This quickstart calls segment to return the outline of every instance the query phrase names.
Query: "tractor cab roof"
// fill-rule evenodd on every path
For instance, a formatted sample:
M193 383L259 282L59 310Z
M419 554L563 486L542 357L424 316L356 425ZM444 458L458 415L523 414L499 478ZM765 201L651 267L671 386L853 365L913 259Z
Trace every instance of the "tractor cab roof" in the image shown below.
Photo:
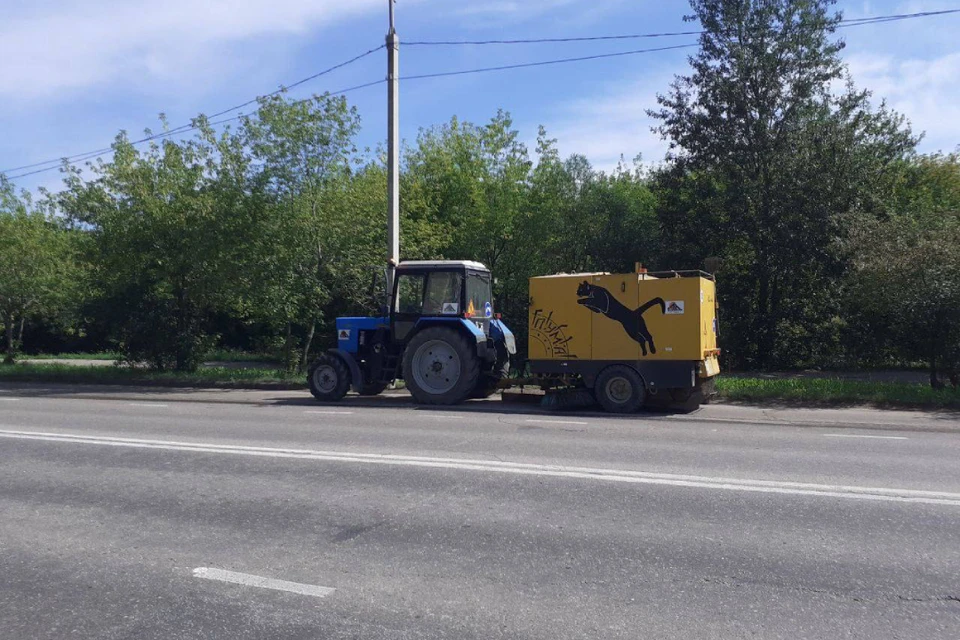
M482 271L489 271L486 266L481 263L475 261L455 260L437 260L433 261L404 261L399 264L398 270L412 269L419 270L437 270L454 268L459 269L468 269Z

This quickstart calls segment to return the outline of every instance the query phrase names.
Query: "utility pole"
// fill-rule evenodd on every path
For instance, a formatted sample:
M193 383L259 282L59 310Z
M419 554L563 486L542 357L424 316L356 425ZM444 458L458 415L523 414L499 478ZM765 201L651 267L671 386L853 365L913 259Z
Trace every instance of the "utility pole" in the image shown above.
M388 54L388 203L388 244L387 295L390 296L394 284L396 268L400 259L400 245L399 241L400 225L399 190L399 109L398 101L399 93L399 38L395 30L394 7L395 0L388 0L389 8L389 31L386 37L386 46Z

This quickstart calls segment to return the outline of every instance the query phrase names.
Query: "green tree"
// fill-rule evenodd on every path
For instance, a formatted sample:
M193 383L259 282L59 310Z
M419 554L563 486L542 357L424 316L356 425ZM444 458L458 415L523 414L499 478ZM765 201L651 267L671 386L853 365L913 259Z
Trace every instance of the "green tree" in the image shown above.
M22 344L24 325L33 316L54 316L62 313L71 302L77 270L73 243L68 230L54 217L35 205L27 192L17 194L14 187L4 176L0 174L0 324L4 326L5 342L5 362L12 362Z
M237 210L217 185L217 177L228 173L216 164L226 156L216 153L208 135L181 142L165 141L140 153L122 133L113 145L114 160L93 165L94 179L84 182L75 170L67 176L68 190L61 195L58 205L76 221L89 229L92 286L100 293L92 307L107 323L128 360L149 363L158 368L195 369L216 338L208 330L212 315L233 302L230 284L236 274L228 256L243 225L229 215Z
M251 181L270 198L259 226L262 232L253 255L258 263L251 267L259 274L249 292L253 313L268 323L285 331L283 351L291 364L295 362L302 368L306 366L318 324L329 320L328 313L337 293L356 289L356 262L365 260L370 252L362 249L370 235L363 230L369 226L362 212L352 209L351 163L356 152L353 139L360 126L357 113L343 98L326 95L294 102L280 95L262 99L256 115L243 120L244 141L251 153L254 170ZM298 354L294 357L295 343L299 340ZM302 338L294 334L298 328L302 329Z
M913 150L916 142L901 118L885 109L871 110L868 93L856 91L848 80L845 92L834 89L846 76L839 55L844 43L832 37L841 16L830 11L836 0L691 0L694 16L703 26L699 53L691 59L692 73L677 77L669 93L658 97L661 108L650 113L662 121L657 130L670 142L669 164L657 178L666 260L693 266L712 254L725 257L721 303L725 311L727 353L738 364L764 367L795 364L829 355L815 347L830 344L830 327L841 310L837 308L838 283L846 267L833 250L835 240L843 234L839 215L854 209L876 211L883 177Z
M860 215L852 221L847 247L853 255L853 268L848 278L847 303L850 308L855 340L875 346L868 353L894 356L901 362L924 362L929 365L931 386L940 387L945 376L957 387L960 373L960 157L935 155L918 158L904 167L897 196L891 204L891 213L879 219Z
M522 350L526 336L529 276L561 271L590 270L632 270L635 261L652 261L658 239L655 200L641 169L622 166L609 175L594 170L582 155L560 160L554 141L540 128L534 164L507 114L501 111L487 125L479 126L454 119L448 124L421 132L415 148L407 152L402 203L404 210L404 256L409 256L406 245L412 234L419 247L432 247L434 257L473 259L483 262L496 274L496 307L516 333ZM408 219L416 224L411 235Z
M596 271L631 272L636 262L651 264L658 254L659 232L655 199L639 166L630 171L622 164L611 174L595 171L584 156L573 155L562 163L559 173L552 177L560 180L560 199L551 203L553 217L548 247L551 271Z
M405 158L407 181L405 208L414 219L427 219L447 235L447 243L439 249L450 257L479 260L495 271L515 240L514 224L525 208L526 184L531 167L526 148L520 141L509 114L501 111L487 125L479 126L453 118L448 124L421 132L416 147L408 152Z
M532 164L509 114L501 111L485 125L479 126L455 118L443 126L421 131L416 147L406 153L402 203L405 223L412 222L413 242L423 251L432 250L432 258L471 259L484 263L497 277L495 292L498 308L512 324L526 323L526 255L535 249L536 238L520 233L529 214L529 181Z

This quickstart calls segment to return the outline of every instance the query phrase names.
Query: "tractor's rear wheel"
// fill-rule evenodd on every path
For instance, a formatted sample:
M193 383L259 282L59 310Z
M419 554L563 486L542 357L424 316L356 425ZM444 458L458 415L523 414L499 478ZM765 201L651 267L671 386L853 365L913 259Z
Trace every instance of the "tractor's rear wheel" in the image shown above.
M457 404L467 399L476 388L480 373L480 362L474 347L464 335L453 329L442 327L432 327L419 332L406 347L403 360L403 371L406 387L417 402L425 404L446 405Z
M614 413L634 413L643 405L646 395L645 385L639 374L633 369L624 365L613 365L603 370L596 378L594 392L597 400L606 411Z
M311 366L308 371L308 381L311 392L316 399L327 402L335 402L341 400L349 390L351 382L351 374L346 364L340 356L331 353L327 353L320 356Z

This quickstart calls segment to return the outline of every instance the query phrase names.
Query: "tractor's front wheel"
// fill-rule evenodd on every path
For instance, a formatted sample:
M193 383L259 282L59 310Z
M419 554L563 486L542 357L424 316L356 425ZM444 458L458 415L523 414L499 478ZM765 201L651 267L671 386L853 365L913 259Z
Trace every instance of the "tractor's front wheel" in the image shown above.
M326 353L319 357L311 366L308 371L308 381L311 393L318 400L328 402L340 401L346 394L350 388L351 380L350 372L346 364L341 357L331 353Z
M462 334L454 329L443 327L432 327L419 332L406 347L403 360L403 371L406 387L417 402L425 404L444 405L457 404L467 399L476 388L480 373L480 362L474 345Z

